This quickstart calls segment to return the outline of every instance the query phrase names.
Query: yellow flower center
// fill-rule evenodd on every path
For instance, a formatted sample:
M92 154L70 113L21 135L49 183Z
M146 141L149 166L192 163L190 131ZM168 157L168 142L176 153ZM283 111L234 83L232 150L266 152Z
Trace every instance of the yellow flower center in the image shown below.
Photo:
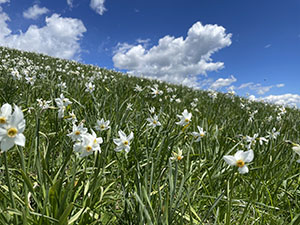
M92 150L92 146L88 145L86 148L86 151L89 152Z
M5 124L6 122L6 118L4 117L0 117L0 124Z
M241 160L237 160L236 165L240 168L242 168L245 164L245 162L244 161L240 159Z
M104 125L101 125L100 128L101 129L103 130L105 127Z
M153 124L155 124L156 126L157 122L156 120L155 120L153 120Z
M9 128L7 131L7 135L11 138L15 137L17 135L18 131L16 128L12 127L13 128Z
M206 135L204 133L200 133L200 136L203 137Z
M76 131L75 134L76 135L80 135L80 131Z
M127 140L126 140L122 143L126 146L129 144Z
M187 118L186 117L185 122L189 122L189 119Z
M178 155L177 158L178 161L182 160L183 156Z

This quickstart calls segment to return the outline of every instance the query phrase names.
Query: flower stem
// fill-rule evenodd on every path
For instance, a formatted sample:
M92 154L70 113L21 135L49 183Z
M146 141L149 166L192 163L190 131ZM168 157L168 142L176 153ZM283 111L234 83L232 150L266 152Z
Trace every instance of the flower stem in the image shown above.
M3 155L4 155L5 171L7 182L8 187L11 201L12 205L12 208L15 209L16 209L16 207L15 200L14 200L12 188L10 179L8 167L6 151L5 153L4 151ZM16 224L18 224L18 220L16 214L15 216L15 220Z

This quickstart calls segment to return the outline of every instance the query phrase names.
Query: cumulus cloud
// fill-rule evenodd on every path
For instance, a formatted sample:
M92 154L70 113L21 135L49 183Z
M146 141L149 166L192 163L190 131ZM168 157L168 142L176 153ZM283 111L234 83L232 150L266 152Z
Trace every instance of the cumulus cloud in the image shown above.
M49 11L46 7L42 7L42 8L35 4L36 5L34 5L26 10L26 11L23 12L23 17L29 19L36 19L40 16L49 12Z
M270 48L271 46L271 44L268 44L263 47L265 48Z
M260 83L256 84L252 83L254 82L248 82L250 83L245 83L240 85L237 89L249 88L251 90L255 91L257 94L262 95L270 91L271 88L275 87L280 88L280 87L284 87L284 84L271 85L267 86L262 86Z
M69 7L73 7L73 0L67 0L67 3Z
M7 3L11 1L9 0L0 0L0 4L5 3Z
M79 42L82 37L84 32L87 30L81 20L72 18L64 18L57 14L52 14L54 15L45 18L46 25L40 28L35 25L30 25L25 33L16 34L12 34L12 32L9 28L7 23L10 19L6 13L0 11L0 45L27 51L31 51L48 54L48 55L67 59L73 59L79 56L80 50L80 46Z
M100 15L103 15L106 10L105 6L104 5L105 0L91 0L90 3L90 7Z
M114 66L120 69L125 69L130 73L139 76L143 75L148 77L162 80L174 83L184 84L190 86L194 86L197 79L197 75L206 75L207 72L217 70L223 68L224 64L223 62L212 62L211 55L221 49L230 45L231 43L231 34L226 34L225 30L222 26L207 24L209 25L203 25L199 22L197 22L189 29L186 38L182 37L176 38L168 35L162 38L157 42L159 43L148 50L143 44L138 44L133 46L129 44L119 44L118 50L113 57Z
M264 97L257 98L252 95L251 97L253 99L251 100L262 101L268 102L280 105L292 106L296 106L300 107L300 95L296 94L292 94L288 93L287 94L279 95L271 95Z
M232 74L230 78L223 79L225 78L220 78L216 80L216 81L211 84L210 89L217 90L223 87L224 87L228 86L237 81L237 80Z

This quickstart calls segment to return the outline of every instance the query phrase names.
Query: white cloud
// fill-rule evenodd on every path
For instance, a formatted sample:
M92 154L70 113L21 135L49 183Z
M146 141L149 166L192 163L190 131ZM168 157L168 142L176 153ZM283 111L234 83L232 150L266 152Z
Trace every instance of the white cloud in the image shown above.
M263 47L265 48L270 48L271 46L271 44L268 44Z
M216 90L221 88L224 87L228 86L237 81L237 80L232 74L230 78L225 78L227 79L221 78L217 79L214 83L211 84L210 89Z
M176 38L168 35L160 39L157 45L149 49L141 44L138 44L133 46L126 43L124 44L119 44L119 49L115 53L113 57L114 66L120 69L128 70L128 72L137 76L143 75L149 77L175 83L185 84L189 86L195 86L195 82L198 80L197 75L206 75L207 72L217 70L223 68L224 64L223 62L212 62L211 55L221 49L231 44L231 34L226 34L225 29L221 26L208 24L204 26L199 22L197 22L189 29L186 38L182 37Z
M280 105L296 106L300 107L300 95L296 94L292 94L288 93L287 94L279 95L271 95L264 97L256 98L252 96L252 100L260 101L264 101Z
M10 2L10 0L0 0L0 4L6 3Z
M6 13L0 11L0 45L1 45L22 50L43 53L56 57L68 59L73 59L79 56L80 50L80 46L79 41L82 37L84 32L86 32L86 29L81 20L72 18L64 18L57 14L54 14L50 17L45 17L46 25L40 28L35 25L30 25L25 33L16 34L12 34L12 32L9 28L7 23L10 19Z
M280 88L285 86L285 84L281 83L282 84L277 84L276 87Z
M97 13L101 15L103 15L106 10L106 9L104 5L105 0L91 0L90 3L90 7Z
M258 83L259 84L255 84L252 82L248 82L250 83L245 83L240 85L237 89L249 88L251 90L255 91L257 94L262 95L270 91L271 88L275 87L280 88L280 87L284 87L284 84L271 85L267 86L262 86L262 85Z
M36 19L41 15L48 13L50 11L47 8L43 7L41 8L37 5L33 5L33 6L29 8L25 11L23 13L23 17L29 19Z
M67 0L67 3L69 7L73 7L73 0Z

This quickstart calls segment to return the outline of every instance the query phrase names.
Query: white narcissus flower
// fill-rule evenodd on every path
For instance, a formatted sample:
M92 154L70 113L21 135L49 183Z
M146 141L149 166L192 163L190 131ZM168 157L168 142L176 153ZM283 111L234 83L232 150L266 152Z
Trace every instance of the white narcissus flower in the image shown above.
M205 136L206 133L207 132L202 130L204 129L199 126L197 126L199 132L192 132L193 137L198 139L195 140L195 142L199 142L201 139L201 138Z
M85 84L86 88L86 92L92 93L95 89L95 85L91 82Z
M88 133L82 136L82 141L74 144L74 151L81 154L78 156L82 158L91 154L95 151L101 152L101 150L100 145L103 141L101 137L97 138L95 133L93 130L91 135Z
M268 140L264 137L260 137L258 138L259 140L260 145L264 144L263 143L263 142L268 143Z
M277 132L275 127L274 126L271 132L267 131L268 135L267 137L271 139L276 139L277 137L280 133L278 130Z
M73 141L77 141L82 139L83 135L85 135L86 134L88 129L83 127L83 123L81 123L77 126L74 122L72 132L66 135L69 136Z
M150 109L149 107L149 111L152 115L153 114L155 113L155 107L151 107Z
M182 154L182 150L178 148L178 152L176 153L177 152L172 152L173 156L169 158L172 160L175 160L179 161L183 159L184 157Z
M97 126L96 124L95 129L99 131L103 131L108 129L110 128L109 123L110 125L110 121L109 120L105 121L104 121L103 117L101 120L97 120Z
M293 143L293 145L292 150L297 154L300 156L300 145L298 144ZM295 162L300 163L300 159Z
M148 126L150 126L154 128L157 126L161 126L161 124L158 120L158 116L157 115L153 115L155 116L145 119L149 122Z
M162 95L163 93L163 91L157 89L159 88L156 86L153 88L151 88L152 93L150 94L154 95L151 97L154 98L158 95Z
M143 91L142 87L137 84L136 85L136 86L134 90L134 91L138 92L142 92Z
M126 135L121 129L118 133L120 138L114 139L113 138L114 143L118 146L115 149L116 152L119 152L123 150L124 149L126 153L128 153L130 149L130 142L133 138L133 132L131 132L127 137Z
M190 123L192 115L191 113L190 113L185 109L182 114L182 115L183 116L179 115L176 116L180 118L180 121L175 123L182 126L185 126Z
M51 100L47 101L48 100L38 99L37 100L38 104L41 109L44 110L48 109L50 106L49 104L51 103Z
M12 108L10 104L6 103L1 107L0 112L0 127L4 126L7 122L9 118L10 117L12 112Z
M64 112L65 110L68 105L72 104L72 103L67 97L66 99L62 93L60 96L60 98L56 98L55 101L59 109L58 113L58 117L61 118L65 117L64 116Z
M13 114L9 117L5 124L1 127L0 128L0 140L1 144L0 147L2 152L4 152L8 150L14 146L14 145L18 145L24 147L25 145L25 137L23 133L25 129L25 121L24 116L22 111L18 106L14 105L14 110ZM7 107L7 112L9 111L9 107L7 105L4 107Z
M251 162L252 161L254 157L254 153L253 150L249 150L244 152L240 150L236 152L234 156L229 155L223 156L223 158L225 161L227 163L232 166L236 166L240 167L238 169L239 173L244 174L249 172L249 170L246 164L244 163L249 162Z

